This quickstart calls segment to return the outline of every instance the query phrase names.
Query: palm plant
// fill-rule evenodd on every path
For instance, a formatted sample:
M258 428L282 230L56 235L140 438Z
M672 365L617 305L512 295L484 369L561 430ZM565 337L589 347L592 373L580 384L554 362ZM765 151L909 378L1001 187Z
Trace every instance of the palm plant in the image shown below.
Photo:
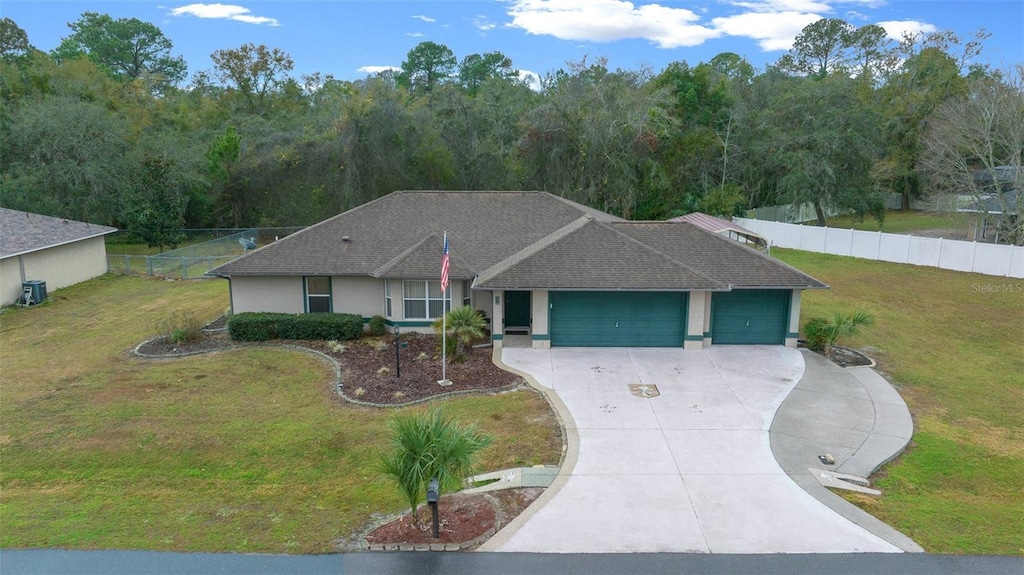
M444 350L450 356L459 356L464 355L468 345L474 341L483 337L486 326L485 320L476 310L469 306L464 306L450 310L443 320L446 324L447 336L455 341L455 346L453 350ZM444 328L441 320L436 320L433 326L436 332L440 334Z
M414 524L419 526L417 510L424 498L427 486L432 478L436 478L441 491L461 489L463 480L472 474L475 466L477 453L492 443L492 437L477 431L473 425L462 425L446 417L440 408L432 408L426 412L396 413L387 426L392 434L391 451L382 456L378 468L381 473L389 477L409 503Z
M805 336L808 348L829 355L833 354L833 349L840 339L854 336L861 326L873 325L874 321L874 315L863 308L850 314L835 309L830 318L815 317L807 321L804 326Z

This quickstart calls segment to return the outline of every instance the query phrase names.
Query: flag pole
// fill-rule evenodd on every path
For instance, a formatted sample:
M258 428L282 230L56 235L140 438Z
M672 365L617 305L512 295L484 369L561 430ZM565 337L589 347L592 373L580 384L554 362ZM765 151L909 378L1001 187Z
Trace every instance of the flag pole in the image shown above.
M447 330L446 326L447 310L447 287L442 279L441 285L442 291L442 323L443 327L442 332L442 385L447 384L446 369L447 348L446 341ZM447 233L445 229L443 240L443 244L445 252L444 256L447 257L448 244L447 241Z

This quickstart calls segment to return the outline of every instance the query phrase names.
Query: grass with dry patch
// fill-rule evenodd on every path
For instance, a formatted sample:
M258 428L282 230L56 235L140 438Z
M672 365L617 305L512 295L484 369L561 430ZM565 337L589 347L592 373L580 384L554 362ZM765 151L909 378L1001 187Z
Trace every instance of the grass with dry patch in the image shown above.
M127 353L136 343L155 335L156 325L178 310L190 310L207 320L217 317L227 305L226 281L187 282L108 276L50 294L51 301L35 309L6 309L0 317L0 362L3 366L0 409L0 548L42 547L271 552L328 552L337 539L349 537L376 515L399 512L404 504L396 490L376 475L375 464L387 441L386 423L393 411L358 407L340 402L330 391L332 372L319 358L283 348L258 347L171 360L141 360ZM446 409L461 421L475 424L496 438L483 456L485 469L558 462L562 443L548 404L532 391L447 400Z
M976 554L1024 554L1024 401L1024 280L780 249L772 254L831 285L831 290L804 291L801 321L839 309L850 312L863 306L876 314L876 324L843 345L866 349L896 386L908 404L916 424L912 447L896 462L884 468L876 484L885 494L880 498L850 497L864 509L912 537L929 552Z

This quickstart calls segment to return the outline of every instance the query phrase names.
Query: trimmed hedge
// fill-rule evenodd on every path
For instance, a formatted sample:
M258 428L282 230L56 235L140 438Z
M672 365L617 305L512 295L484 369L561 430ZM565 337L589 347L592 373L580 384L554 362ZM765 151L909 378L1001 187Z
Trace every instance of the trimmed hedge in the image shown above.
M275 339L318 340L349 340L359 338L363 331L363 319L360 315L341 313L291 314L280 313L246 312L232 316L228 322L228 329L231 339L241 341L263 341Z

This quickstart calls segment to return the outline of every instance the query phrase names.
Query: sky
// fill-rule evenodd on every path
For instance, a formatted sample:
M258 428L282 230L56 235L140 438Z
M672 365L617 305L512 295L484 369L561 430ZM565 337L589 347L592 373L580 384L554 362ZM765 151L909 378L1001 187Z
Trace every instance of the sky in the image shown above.
M28 34L29 41L40 50L51 51L71 32L68 26L88 10L120 18L135 18L155 24L173 43L172 55L184 56L190 74L212 68L210 53L251 43L281 49L293 58L295 79L316 71L343 80L361 79L380 70L400 66L409 51L424 40L448 46L459 60L469 54L499 51L511 58L515 69L542 76L584 59L606 58L608 67L635 70L646 67L656 74L672 61L685 61L694 66L724 52L736 52L760 69L783 56L803 27L821 18L840 18L856 26L880 24L896 39L904 32L949 30L966 37L982 27L991 34L978 61L1002 70L1024 61L1024 0L699 0L695 1L551 0L223 0L218 3L203 3L133 0L2 0L0 15L11 19Z

